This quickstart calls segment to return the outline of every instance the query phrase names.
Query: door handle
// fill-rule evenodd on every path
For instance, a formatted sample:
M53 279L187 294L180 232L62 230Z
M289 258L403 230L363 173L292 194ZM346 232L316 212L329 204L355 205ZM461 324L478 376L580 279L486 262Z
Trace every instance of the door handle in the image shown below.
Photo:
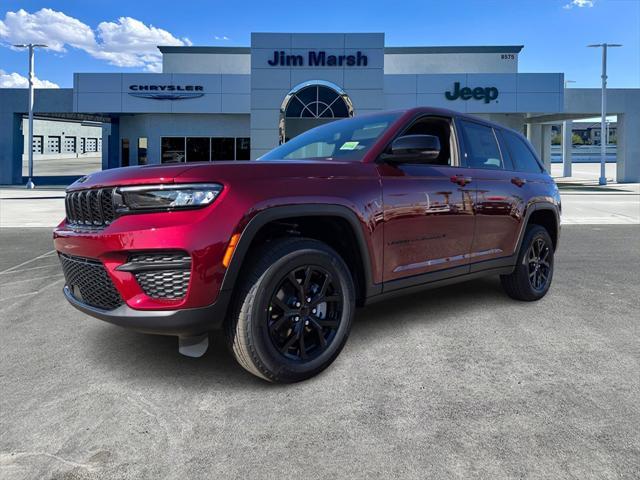
M519 187L521 187L525 185L527 181L524 179L517 177L513 177L510 182Z
M451 182L455 183L461 186L465 186L470 183L471 183L472 179L471 177L465 177L461 175L457 175L450 177Z

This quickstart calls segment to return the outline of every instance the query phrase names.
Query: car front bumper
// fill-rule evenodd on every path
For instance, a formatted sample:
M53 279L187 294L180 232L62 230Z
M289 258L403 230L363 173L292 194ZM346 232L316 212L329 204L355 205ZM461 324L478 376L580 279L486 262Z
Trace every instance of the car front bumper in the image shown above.
M124 304L112 310L103 310L86 304L74 297L69 287L65 285L63 292L67 300L77 309L88 315L113 324L145 333L180 336L192 336L221 328L225 318L230 296L230 291L221 291L213 304L203 307L172 310L136 310Z

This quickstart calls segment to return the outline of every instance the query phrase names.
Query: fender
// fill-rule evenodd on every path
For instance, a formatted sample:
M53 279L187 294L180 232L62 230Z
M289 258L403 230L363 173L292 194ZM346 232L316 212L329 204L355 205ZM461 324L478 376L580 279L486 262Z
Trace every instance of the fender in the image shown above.
M235 286L243 261L253 240L260 229L268 223L289 217L312 216L332 216L339 217L347 221L354 232L358 245L364 270L365 286L365 298L377 294L383 289L381 285L373 283L371 268L371 257L360 220L352 210L342 205L332 204L298 204L273 207L263 210L253 216L241 233L240 239L235 249L230 263L222 282L221 291L232 291Z
M548 210L554 213L556 224L556 236L557 240L556 245L556 250L557 250L560 238L560 218L558 205L545 200L546 201L535 201L527 210L518 235L517 247L514 254L516 258L520 250L526 228L528 224L530 217L534 212Z

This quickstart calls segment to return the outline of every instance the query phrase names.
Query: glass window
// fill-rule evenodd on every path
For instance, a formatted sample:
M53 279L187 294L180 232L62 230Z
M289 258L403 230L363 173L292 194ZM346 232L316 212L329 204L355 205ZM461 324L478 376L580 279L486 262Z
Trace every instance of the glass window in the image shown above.
M356 161L360 161L368 150L400 115L399 113L386 113L388 114L370 115L333 122L313 129L299 135L261 157L260 160L276 160L280 159L289 160L322 159Z
M129 164L130 146L129 139L123 138L121 141L121 165L122 167L129 166L130 162Z
M183 162L185 159L185 137L161 137L161 163L172 163Z
M137 160L137 165L147 165L147 148L148 142L146 137L138 137Z
M223 161L228 160L235 160L235 138L217 138L211 138L211 160Z
M498 145L492 128L477 123L461 120L465 143L467 166L471 168L496 169L500 169L504 168Z
M210 137L188 137L186 140L186 162L200 162L204 161L208 162L210 159Z
M522 138L509 131L504 131L503 136L508 147L515 169L519 171L531 173L540 173L544 171L529 147Z
M236 138L236 160L250 160L250 138L242 137L240 138Z

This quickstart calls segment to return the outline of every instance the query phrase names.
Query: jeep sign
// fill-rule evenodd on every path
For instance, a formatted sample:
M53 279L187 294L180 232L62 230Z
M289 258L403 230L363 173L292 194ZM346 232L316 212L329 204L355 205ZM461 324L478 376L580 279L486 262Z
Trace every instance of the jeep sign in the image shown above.
M475 99L476 100L482 100L486 103L490 103L490 101L497 99L499 92L496 87L477 87L472 89L468 87L460 88L460 82L455 82L453 92L449 91L445 92L445 97L449 100L453 101L458 99L465 100Z

